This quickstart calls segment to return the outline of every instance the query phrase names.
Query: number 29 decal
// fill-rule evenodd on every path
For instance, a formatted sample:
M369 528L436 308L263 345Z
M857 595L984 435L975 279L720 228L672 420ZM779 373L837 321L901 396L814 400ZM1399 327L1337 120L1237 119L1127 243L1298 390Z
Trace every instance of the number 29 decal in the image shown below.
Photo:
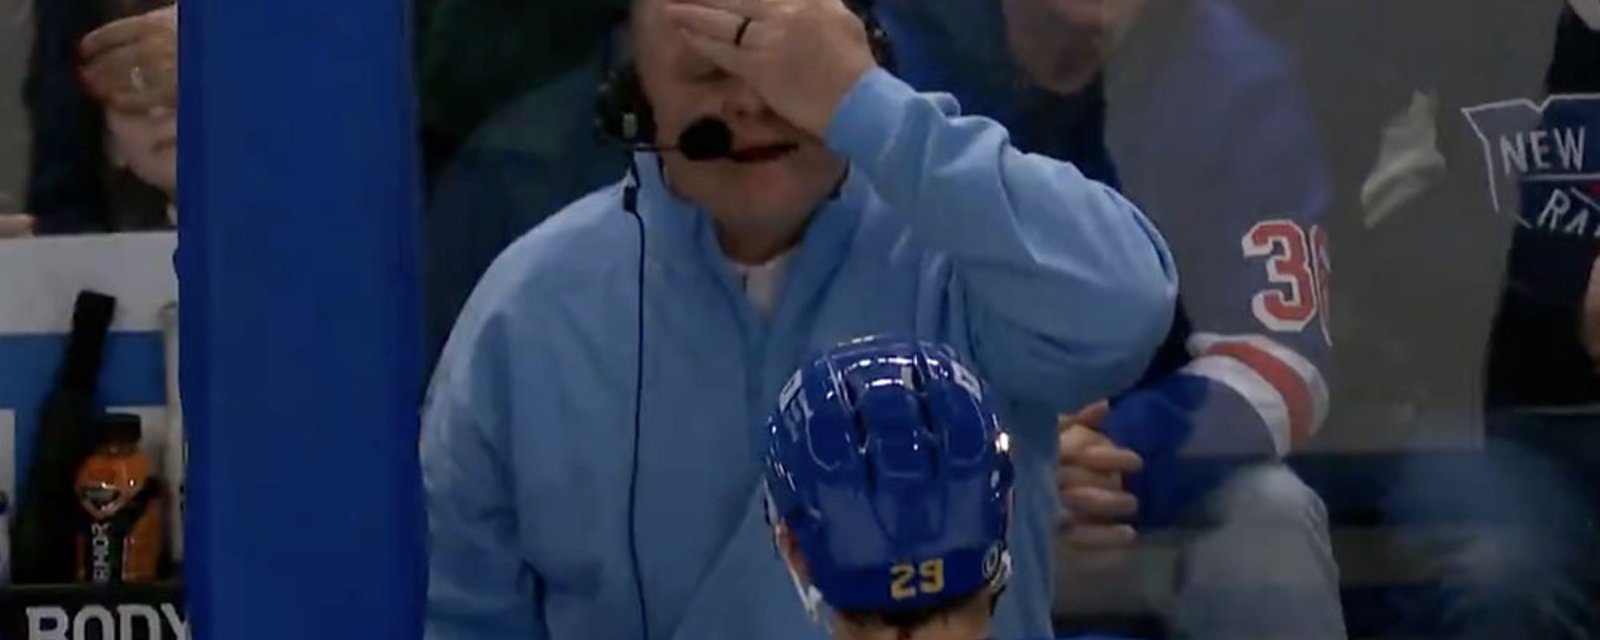
M1329 289L1330 265L1326 230L1314 224L1308 231L1294 220L1279 219L1259 222L1243 236L1241 243L1245 258L1264 258L1268 279L1275 287L1257 292L1251 297L1251 308L1256 319L1268 329L1276 332L1293 333L1302 331L1314 321L1319 322L1325 342L1332 344L1329 326Z
M942 558L934 558L915 564L907 562L898 563L891 567L891 597L896 600L903 600L920 595L934 595L942 592L945 586L944 575L944 563Z

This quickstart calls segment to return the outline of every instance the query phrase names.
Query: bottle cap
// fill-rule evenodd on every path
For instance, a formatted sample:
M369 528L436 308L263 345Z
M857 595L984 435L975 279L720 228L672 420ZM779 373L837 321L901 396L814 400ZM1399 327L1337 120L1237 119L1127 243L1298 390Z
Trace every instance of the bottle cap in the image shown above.
M101 436L104 443L111 444L138 444L142 436L141 420L137 415L122 413L108 413L103 416L100 422Z

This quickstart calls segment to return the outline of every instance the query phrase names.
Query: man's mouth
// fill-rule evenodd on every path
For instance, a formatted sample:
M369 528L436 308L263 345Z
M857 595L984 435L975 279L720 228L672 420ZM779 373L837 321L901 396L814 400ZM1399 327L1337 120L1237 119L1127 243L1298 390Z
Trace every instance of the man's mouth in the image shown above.
M745 147L736 149L729 154L728 159L738 163L757 163L777 160L797 150L799 145L792 143L780 143Z

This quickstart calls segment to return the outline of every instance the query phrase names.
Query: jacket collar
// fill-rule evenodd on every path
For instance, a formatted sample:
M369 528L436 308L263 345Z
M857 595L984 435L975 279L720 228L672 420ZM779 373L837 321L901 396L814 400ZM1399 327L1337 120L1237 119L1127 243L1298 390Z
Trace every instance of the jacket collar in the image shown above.
M685 264L696 262L710 266L714 272L731 275L731 270L717 242L711 218L698 207L673 195L666 185L658 157L654 153L640 152L633 156L633 169L638 188L638 211L648 232L648 252L663 268L675 270ZM803 286L806 281L829 276L847 254L860 222L873 197L872 187L854 168L850 168L834 196L817 210L807 228L790 267L793 272L786 287ZM680 259L693 256L693 261Z

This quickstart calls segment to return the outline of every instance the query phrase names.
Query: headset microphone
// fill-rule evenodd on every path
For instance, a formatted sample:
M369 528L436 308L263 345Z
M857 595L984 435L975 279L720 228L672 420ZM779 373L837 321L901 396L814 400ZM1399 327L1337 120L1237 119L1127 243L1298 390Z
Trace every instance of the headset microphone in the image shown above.
M725 121L713 116L705 116L696 120L683 130L679 136L676 144L668 147L660 147L655 150L662 151L676 150L690 161L707 161L728 157L732 152L733 146L731 129Z

